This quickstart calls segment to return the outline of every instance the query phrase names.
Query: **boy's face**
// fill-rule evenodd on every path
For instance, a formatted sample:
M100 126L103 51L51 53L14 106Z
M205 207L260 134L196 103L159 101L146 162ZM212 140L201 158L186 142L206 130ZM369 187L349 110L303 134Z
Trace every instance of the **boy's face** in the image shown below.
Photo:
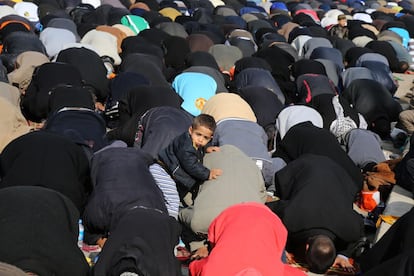
M213 133L211 130L203 126L200 126L194 129L191 126L189 129L189 133L193 142L193 144L196 148L203 147L212 139Z
M338 25L342 27L348 26L347 25L347 19L340 19L342 20L338 20Z

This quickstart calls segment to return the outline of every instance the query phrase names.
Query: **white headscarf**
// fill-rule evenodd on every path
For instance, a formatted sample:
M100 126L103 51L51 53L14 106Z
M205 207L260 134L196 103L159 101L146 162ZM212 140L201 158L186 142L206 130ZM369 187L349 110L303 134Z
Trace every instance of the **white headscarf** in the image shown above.
M291 127L303 122L309 121L317 127L322 128L323 126L323 120L320 114L314 109L310 107L302 105L292 105L294 106L289 106L285 108L280 112L276 121L276 128L282 140Z

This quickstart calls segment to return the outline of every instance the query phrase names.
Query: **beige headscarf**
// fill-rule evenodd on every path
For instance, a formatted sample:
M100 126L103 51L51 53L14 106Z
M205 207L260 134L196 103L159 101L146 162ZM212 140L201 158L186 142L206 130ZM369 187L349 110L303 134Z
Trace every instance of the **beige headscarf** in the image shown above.
M10 102L12 104L16 106L19 106L20 104L20 91L15 87L9 84L4 82L0 82L0 97L4 98Z
M104 31L100 31L93 29L88 32L82 37L81 42L83 44L91 45L95 51L100 56L108 56L113 58L115 66L121 64L121 58L118 53L117 37L110 33Z
M291 31L295 28L299 26L298 24L292 22L288 22L282 26L278 31L279 34L285 37L286 41L288 41L289 35Z
M32 78L33 72L37 66L39 66L50 61L48 57L40 52L30 51L26 51L17 56L15 64L16 69L9 73L8 76L9 81L11 84L16 83L21 91L25 91L30 83Z
M6 99L0 96L0 152L14 139L23 135L29 132L30 128L26 120L23 116L18 106L14 105Z
M221 120L229 118L236 118L248 120L253 122L257 122L256 116L248 103L238 95L233 93L219 93L210 98L205 104L202 110L203 115L204 114L212 115L217 123Z
M122 51L121 46L123 39L127 37L127 35L122 31L118 28L110 26L102 25L96 27L96 30L99 31L107 32L113 35L117 38L117 43L118 53L121 53Z
M5 276L27 276L27 274L25 272L18 268L12 265L6 263L0 262L0 275Z

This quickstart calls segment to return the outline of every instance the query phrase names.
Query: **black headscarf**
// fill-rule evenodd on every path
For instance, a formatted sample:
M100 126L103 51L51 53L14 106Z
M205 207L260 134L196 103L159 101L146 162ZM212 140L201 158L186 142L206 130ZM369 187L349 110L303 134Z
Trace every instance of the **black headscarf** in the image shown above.
M150 209L138 207L125 214L119 222L117 227L111 234L100 254L98 261L94 267L93 271L95 276L116 276L120 275L124 272L134 272L140 275L166 275L177 276L181 275L180 266L178 261L174 255L174 246L178 243L179 229L178 222L167 214Z
M102 60L99 55L95 52L89 49L83 47L81 48L70 48L60 51L57 57L56 62L62 62L67 63L72 65L78 69L81 75L82 79L84 85L94 88L94 93L97 97L97 101L104 103L107 97L109 90L109 81L107 78L107 70Z
M279 80L285 82L290 80L290 73L289 68L295 61L294 57L293 57L285 51L278 47L271 47L259 50L254 56L261 58L267 61L270 65L272 69L272 74L275 79L279 84Z
M21 104L23 113L27 119L37 122L39 122L47 117L49 108L48 106L49 100L49 94L50 90L59 85L65 85L82 86L82 76L78 69L73 65L57 62L45 63L36 68L31 81L22 100Z
M62 108L67 107L75 107L86 108L91 110L95 110L95 104L92 93L88 88L66 85L55 87L55 88L51 90L49 98L49 114L56 112Z
M272 73L272 69L268 62L264 59L259 57L245 57L241 59L240 59L235 62L234 76L236 77L238 73L239 73L243 70L249 68L258 68L266 70Z
M164 55L162 48L160 46L162 45L156 45L150 42L149 42L144 38L140 36L131 36L124 38L121 44L122 54L122 58L126 58L129 54L134 53L141 53L149 55L153 55L161 59L163 59L163 55Z
M160 64L155 61L150 55L140 54L130 54L125 57L120 65L120 72L133 72L142 75L149 81L151 85L170 87L170 85L167 81L160 65Z
M314 235L322 234L326 235L332 239L338 251L346 250L349 245L357 241L363 234L363 219L352 207L355 195L359 190L353 184L354 180L349 175L338 163L328 157L314 154L303 154L291 162L275 175L276 190L281 200L270 204L273 211L280 216L289 233L287 248L296 256L304 252L297 252L293 249L304 248L308 238ZM309 215L315 212L324 214L319 216Z
M11 187L0 189L0 219L2 223L0 230L0 240L2 245L0 249L0 260L16 266L25 271L29 271L41 276L59 276L74 275L85 276L89 275L89 266L82 252L77 246L79 212L69 199L60 193L43 187ZM62 181L64 177L60 177L56 181ZM22 168L27 169L27 165Z
M327 76L326 70L323 64L315 60L301 59L294 63L292 67L292 75L295 79L304 74L316 74L323 75Z
M414 229L414 207L412 209L399 218L391 227L371 249L360 258L361 270L365 273L391 259L400 255L400 260L406 256L414 249L414 241L412 233ZM399 275L397 276L409 275L406 273L413 270L404 270L404 272L395 274L398 267L388 267L384 269L391 269L393 275ZM377 274L370 274L373 275L390 275L388 274L382 274L383 271L377 271ZM413 256L411 252L409 256ZM397 266L401 269L401 265Z
M168 38L169 36L167 33L159 29L155 28L149 28L151 29L146 29L139 32L137 36L140 37L144 38L147 41L157 46L161 46L164 39Z
M282 140L278 145L273 157L280 157L285 160L286 163L292 162L305 154L312 154L326 156L341 166L352 178L353 195L355 196L357 192L361 190L362 186L363 178L360 170L341 147L338 142L335 136L328 130L314 126L311 122L307 121L307 122L297 124L290 128L285 135Z
M0 183L1 188L12 186L43 186L57 191L68 197L78 209L81 213L86 203L87 196L91 190L89 179L89 164L85 154L81 147L62 137L43 131L38 131L27 134L20 137L11 142L3 151L0 160L1 164L2 180Z
M197 66L207 66L217 70L221 70L220 69L214 57L210 53L202 51L196 51L188 54L185 59L186 67Z
M142 206L146 208L155 209L163 213L168 214L163 195L149 170L149 166L153 163L152 157L141 150L137 148L123 147L108 147L94 154L91 166L91 178L94 188L88 200L83 216L83 221L85 228L85 232L104 236L109 234L116 230L119 222L123 216L138 206Z
M82 17L82 24L91 25L89 24L96 25L107 25L111 26L120 23L122 17L129 14L129 11L125 8L117 8L107 4L98 6L95 10L85 14Z
M344 56L344 59L347 64L346 68L347 67L354 67L359 57L366 53L373 53L373 50L370 49L365 47L353 47L348 50Z
M344 58L346 53L350 48L356 47L356 46L351 40L339 38L340 37L334 37L331 41L334 48L338 49L341 53Z
M248 68L241 71L237 76L235 80L235 83L237 90L247 87L252 86L259 86L264 87L273 92L279 99L285 105L285 96L277 83L272 76L269 71L263 69L257 68Z
M152 108L147 111L144 116L135 115L126 123L122 126L108 133L108 137L113 140L123 140L129 147L138 146L135 142L137 132L142 130L137 129L140 123L144 127L142 136L139 142L142 150L150 154L155 158L158 158L158 153L170 144L174 138L186 131L187 131L192 122L193 117L188 113L183 110L174 107L166 106Z
M393 47L389 42L385 41L382 41L374 40L367 43L365 47L370 49L377 53L378 53L386 57L388 61L389 65L390 68L392 72L399 72L400 67L398 58L396 53Z
M169 68L173 70L172 76L170 80L185 69L186 65L185 64L185 58L191 51L189 47L188 41L184 38L172 36L163 41L164 55L164 59L165 65Z
M282 110L284 106L277 96L271 91L263 87L253 86L249 86L251 87L242 88L238 93L250 106L254 112L257 119L257 123L264 128L270 125L274 125L278 114Z
M389 91L380 83L374 80L366 79L356 79L340 94L347 99L350 104L352 104L355 109L364 116L368 124L368 128L377 133L383 138L388 137L390 130L390 123L398 120L399 113L402 111L401 105L394 99ZM385 121L388 124L384 124L384 119ZM375 123L375 128L372 124Z
M148 109L159 106L169 106L173 107L180 108L182 101L181 97L170 87L161 86L157 86L144 86L136 87L128 91L125 99L121 99L119 105L120 121L121 125L126 122L135 114L140 116L144 114Z
M349 20L348 23L348 28L349 32L348 37L351 41L352 40L357 37L362 36L366 36L375 40L376 39L376 35L373 32L362 26L361 25L362 22L355 20Z

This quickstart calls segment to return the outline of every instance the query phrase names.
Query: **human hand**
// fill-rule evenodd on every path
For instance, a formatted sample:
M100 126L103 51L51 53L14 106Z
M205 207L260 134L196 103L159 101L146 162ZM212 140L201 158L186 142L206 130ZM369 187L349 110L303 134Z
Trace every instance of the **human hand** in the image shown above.
M354 272L355 270L355 269L351 263L349 262L349 258L345 256L338 254L334 262L333 266L340 267L349 272Z
M191 255L191 259L194 260L196 260L207 257L209 253L208 250L209 249L205 246L203 246L199 248Z
M220 150L220 147L215 146L211 146L206 149L206 153L217 152L221 151Z
M215 179L222 174L222 170L220 169L211 169L210 171L209 180Z

